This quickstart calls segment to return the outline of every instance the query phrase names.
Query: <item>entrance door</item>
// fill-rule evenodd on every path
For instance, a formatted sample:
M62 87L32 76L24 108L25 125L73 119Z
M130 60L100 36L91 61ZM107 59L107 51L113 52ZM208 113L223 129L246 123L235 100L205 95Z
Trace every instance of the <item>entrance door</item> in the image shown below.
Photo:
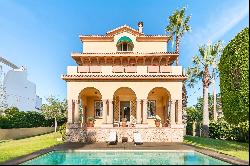
M130 101L120 101L120 121L122 121L122 118L126 118L128 122L129 120L130 122Z

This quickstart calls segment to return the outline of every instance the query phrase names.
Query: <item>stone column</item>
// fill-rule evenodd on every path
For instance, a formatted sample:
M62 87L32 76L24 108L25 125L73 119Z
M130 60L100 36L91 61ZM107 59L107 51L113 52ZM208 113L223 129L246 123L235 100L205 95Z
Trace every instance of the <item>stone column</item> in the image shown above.
M108 121L109 124L113 124L113 100L111 99L109 99L108 102L109 111L107 112L109 112Z
M72 102L72 100L68 100L68 111L67 109L68 113L67 111L68 120L67 118L68 123L73 123L73 121L72 114L73 116L72 110L73 112L72 105L73 107Z
M136 122L137 124L141 124L141 107L142 109L141 104L141 100L139 99L135 100L137 101L137 105L136 116Z
M79 100L75 100L75 106L74 117L74 121L75 123L79 123Z
M171 126L176 124L175 121L175 101L177 100L172 100L171 103L171 107L170 118L170 122Z
M178 100L178 124L182 124L182 100L180 100L182 99Z
M103 124L107 124L107 99L106 99L101 100L103 101Z
M143 99L143 124L147 124L147 102L148 100L147 99Z
M82 113L81 120L81 126L82 128L85 123L85 107L81 101L81 109L82 107L81 112L82 110L81 115Z

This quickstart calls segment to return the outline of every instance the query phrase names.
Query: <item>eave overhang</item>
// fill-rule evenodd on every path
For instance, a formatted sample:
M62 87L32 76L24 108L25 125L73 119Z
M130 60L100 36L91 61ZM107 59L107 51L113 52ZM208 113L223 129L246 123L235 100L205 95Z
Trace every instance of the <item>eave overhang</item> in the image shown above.
M175 81L183 81L187 79L187 76L181 75L175 75L157 74L146 74L142 75L136 74L115 74L111 75L97 74L76 74L72 75L62 75L61 78L66 81L70 81L85 80L93 81L96 80L111 80L109 81L115 80L120 81L118 80L138 81L142 80L159 81L159 80L164 81L170 80Z
M83 42L113 42L114 40L114 36L104 35L79 35L80 41ZM169 36L163 35L139 35L141 36L137 36L136 39L137 42L168 42L169 38Z
M123 65L124 63L128 64L139 65L167 65L171 64L178 58L179 54L175 52L161 52L145 53L141 53L135 52L137 53L131 52L116 52L114 53L72 53L71 55L78 65L93 65L91 64L98 65L118 65Z

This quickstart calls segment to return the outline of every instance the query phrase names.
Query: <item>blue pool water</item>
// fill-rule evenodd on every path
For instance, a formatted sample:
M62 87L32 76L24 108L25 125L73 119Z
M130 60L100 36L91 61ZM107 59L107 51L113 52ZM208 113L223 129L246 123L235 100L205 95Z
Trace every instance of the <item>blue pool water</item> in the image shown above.
M188 152L162 152L153 151L155 152L137 151L129 151L131 152L123 151L100 151L102 152L95 151L89 152L91 151L72 152L56 151L51 152L31 160L24 163L21 165L230 165L223 161L192 151Z

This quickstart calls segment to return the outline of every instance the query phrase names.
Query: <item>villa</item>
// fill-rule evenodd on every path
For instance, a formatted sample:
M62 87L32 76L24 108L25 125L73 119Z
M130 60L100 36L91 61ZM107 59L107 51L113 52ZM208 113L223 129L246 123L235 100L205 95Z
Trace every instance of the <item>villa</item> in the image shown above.
M182 89L183 81L187 78L178 62L179 54L179 49L178 45L174 51L170 52L167 47L170 38L166 35L147 35L143 33L143 22L138 22L138 31L126 25L110 30L104 35L79 35L80 39L83 45L83 52L70 54L77 64L77 66L67 66L67 74L62 75L62 79L66 81L67 85L68 116L67 131L67 141L72 142L106 142L111 131L116 131L120 143L123 137L127 137L129 142L133 142L133 132L140 132L143 142L182 142L184 126L182 123ZM160 117L160 126L156 127L155 117ZM93 127L88 121L95 119Z

